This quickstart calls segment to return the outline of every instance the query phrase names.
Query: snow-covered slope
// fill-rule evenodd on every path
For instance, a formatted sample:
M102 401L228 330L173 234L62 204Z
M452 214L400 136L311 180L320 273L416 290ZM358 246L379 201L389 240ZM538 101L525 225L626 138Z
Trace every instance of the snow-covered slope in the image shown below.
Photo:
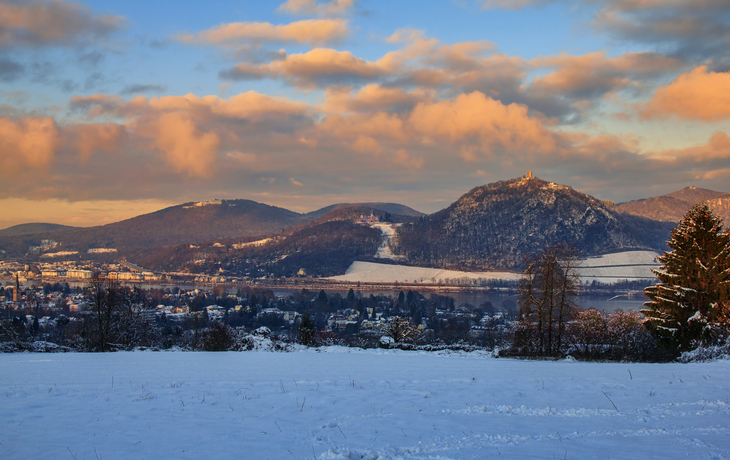
M699 364L624 364L528 361L490 358L482 354L450 355L386 351L361 351L334 349L288 353L238 352L216 353L0 354L1 408L0 457L6 460L119 459L361 459L377 460L466 459L676 459L721 459L730 457L730 361Z
M390 246L393 241L396 228L401 224L381 223L373 223L371 226L380 230L383 235L383 241L379 247L375 255L376 258L396 260L404 259L403 257L394 255Z
M461 283L465 280L490 279L519 280L520 274L508 272L468 272L440 269L376 263L356 261L348 268L345 275L335 276L328 279L353 282L390 283L424 283L429 284L443 282Z
M469 280L481 279L492 280L520 280L520 274L515 272L500 271L478 272L469 272L400 265L384 264L356 261L348 269L345 275L335 276L329 279L352 282L391 283L437 283L441 281L448 283L468 284ZM622 280L655 279L650 270L660 266L656 260L657 254L651 251L628 251L588 258L582 262L579 275L584 283L595 280L605 283L613 283Z
M657 277L650 271L659 267L657 259L658 254L652 251L628 251L611 254L608 254L596 257L590 257L583 261L578 271L581 278L585 283L594 280L605 283L614 283L621 280L642 280L646 279L651 280Z

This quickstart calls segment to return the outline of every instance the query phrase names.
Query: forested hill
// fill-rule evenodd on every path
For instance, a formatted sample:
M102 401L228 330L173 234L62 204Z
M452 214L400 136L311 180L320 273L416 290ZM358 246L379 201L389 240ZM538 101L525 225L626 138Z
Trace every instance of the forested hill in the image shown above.
M342 203L334 204L306 214L307 218L313 219L317 219L340 209L350 209L355 208L362 209L365 213L369 215L371 211L376 215L386 213L393 215L399 215L413 217L419 217L425 214L407 206L395 203L373 202L367 202L363 203Z
M467 269L519 269L526 255L537 253L547 244L558 242L573 242L586 256L632 249L662 250L673 225L618 212L613 205L577 191L567 186L551 183L535 178L519 178L474 188L446 209L422 218L416 224L404 224L398 231L395 252L407 257L408 262L418 265Z
M231 238L212 241L198 245L181 245L165 248L137 250L129 253L128 257L143 266L154 269L174 271L185 271L205 273L225 273L230 276L295 276L301 271L312 276L329 276L343 274L355 260L369 260L374 256L383 238L381 230L359 223L361 217L368 217L372 214L384 221L397 222L408 222L418 218L394 214L364 206L351 205L346 207L338 207L327 214L314 220L288 227L281 232L260 236L258 240Z
M303 215L285 209L248 200L223 200L211 202L189 203L175 206L115 223L97 227L81 228L0 238L0 249L5 250L8 255L22 256L26 254L29 247L39 245L42 239L50 239L59 243L55 251L74 251L85 252L90 248L116 248L119 252L140 248L148 248L209 241L221 238L253 236L279 232L285 227L307 220Z
M347 220L336 220L305 227L286 236L275 236L259 243L230 245L206 244L198 246L183 245L154 251L138 251L133 255L133 259L147 268L177 271L189 271L195 273L222 273L228 276L279 276L294 277L302 270L309 276L329 276L343 274L354 260L368 259L374 255L382 240L382 233L377 229L357 224Z

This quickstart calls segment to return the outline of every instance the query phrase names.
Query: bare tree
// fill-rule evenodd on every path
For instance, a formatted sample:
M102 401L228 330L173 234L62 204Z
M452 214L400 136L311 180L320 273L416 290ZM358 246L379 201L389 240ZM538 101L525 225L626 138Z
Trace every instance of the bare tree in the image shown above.
M108 351L113 337L120 327L120 320L124 302L123 301L124 294L123 289L118 281L101 277L98 273L95 273L88 285L91 301L89 306L91 315L91 337L89 337L93 344L93 348L100 352Z
M566 325L577 310L577 298L579 297L580 283L577 270L580 260L580 253L572 246L564 244L546 246L537 256L528 256L525 260L525 269L519 287L520 323L519 328L520 336L518 345L526 348L525 352L542 356L554 356L562 349L565 343L564 337Z
M395 343L409 342L414 343L419 337L420 332L417 326L413 325L408 319L408 318L396 316L388 324L385 331L387 336L393 339Z

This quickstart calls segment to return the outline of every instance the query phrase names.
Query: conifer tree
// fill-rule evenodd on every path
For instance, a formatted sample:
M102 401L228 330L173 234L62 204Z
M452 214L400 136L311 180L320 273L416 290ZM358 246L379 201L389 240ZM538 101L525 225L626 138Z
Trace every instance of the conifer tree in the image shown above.
M298 342L303 345L308 346L314 346L316 342L315 338L316 334L316 329L315 324L309 313L305 312L302 316L299 326L298 333L299 331L299 338Z
M680 352L687 351L702 345L710 345L726 340L730 308L730 235L723 233L722 220L714 215L707 205L701 204L693 207L673 230L667 246L672 250L657 258L662 265L654 272L659 281L656 285L645 289L645 294L650 300L643 305L647 308L641 311L646 317L643 324L665 349Z

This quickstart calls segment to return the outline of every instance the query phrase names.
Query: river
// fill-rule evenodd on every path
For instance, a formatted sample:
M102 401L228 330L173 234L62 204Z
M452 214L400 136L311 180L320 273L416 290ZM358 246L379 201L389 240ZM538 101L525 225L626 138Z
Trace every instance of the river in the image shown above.
M508 293L492 291L464 292L434 293L427 291L422 291L423 295L428 298L432 295L440 295L454 298L454 302L457 307L466 304L476 308L487 302L491 302L496 311L508 311L511 305L515 305L518 297L513 293ZM617 297L609 295L604 296L590 295L584 295L579 298L579 304L585 308L594 308L609 312L617 310L638 310L643 308L643 304L647 299L641 295L630 298L625 296ZM169 285L153 284L141 284L141 288L171 289L175 287L186 290L192 290L197 289L210 290L211 286L199 286L192 284ZM371 291L362 289L359 294L366 297L372 295L383 295L397 297L400 290ZM290 289L273 289L274 294L278 296L287 296L301 291ZM85 287L88 283L81 281L73 281L69 282L70 288ZM37 286L41 283L35 281L20 281L23 288L33 285ZM14 285L14 281L5 281L1 284L11 287ZM348 291L326 291L327 293L338 292L344 297ZM234 293L236 288L228 287L229 292Z

